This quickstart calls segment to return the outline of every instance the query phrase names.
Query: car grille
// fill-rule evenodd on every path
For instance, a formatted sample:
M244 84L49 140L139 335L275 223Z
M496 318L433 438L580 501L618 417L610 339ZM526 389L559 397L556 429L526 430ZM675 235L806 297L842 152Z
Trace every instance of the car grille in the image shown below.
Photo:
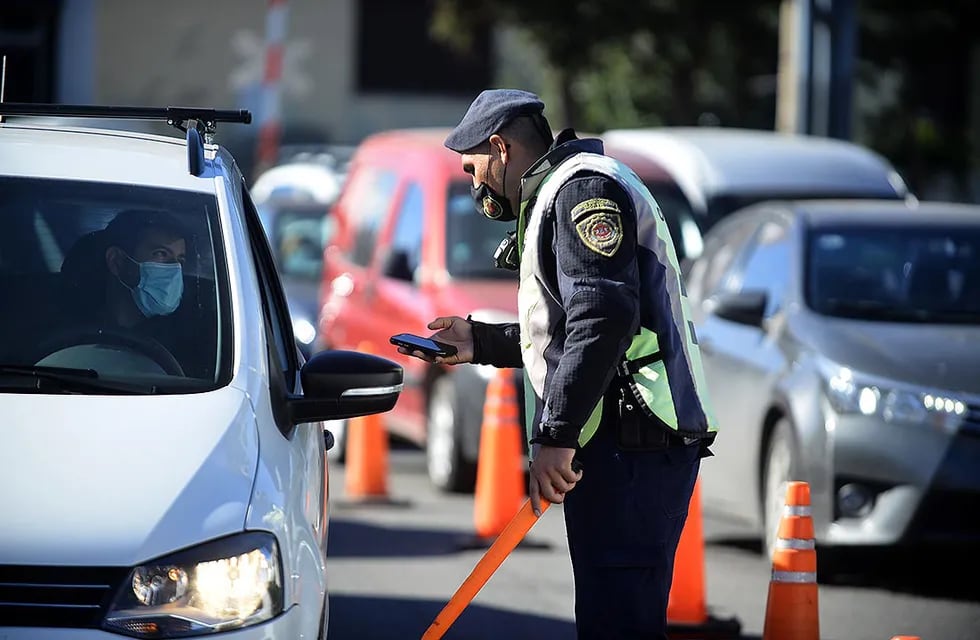
M125 579L129 572L127 568L79 567L0 565L0 620L5 626L99 628L119 584Z

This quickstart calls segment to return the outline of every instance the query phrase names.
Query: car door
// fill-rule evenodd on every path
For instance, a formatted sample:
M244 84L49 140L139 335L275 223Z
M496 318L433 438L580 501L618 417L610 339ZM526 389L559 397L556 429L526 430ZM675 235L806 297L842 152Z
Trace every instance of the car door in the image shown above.
M269 353L269 387L270 411L265 412L263 407L256 407L257 419L262 420L264 415L274 421L278 439L266 447L262 455L276 456L280 472L286 474L287 502L283 507L288 517L292 516L317 539L321 554L321 561L325 559L326 545L326 508L327 504L323 423L308 423L290 427L288 416L284 415L286 396L302 392L299 376L299 353L292 331L292 325L284 292L270 247L248 192L243 190L242 197L250 243L262 299L264 331L271 346ZM259 429L264 434L272 433L272 429Z
M402 366L404 371L404 389L395 408L389 417L396 429L410 430L405 435L418 443L424 440L424 431L426 402L425 395L425 378L429 365L420 359L399 354L388 342L389 336L403 332L426 336L430 333L426 325L435 315L428 297L419 293L418 276L422 263L423 239L427 230L425 217L426 197L422 183L414 179L408 179L396 200L394 215L378 256L378 277L375 311L381 331L377 337L386 355Z
M386 349L386 344L375 344L386 329L377 311L377 264L375 260L382 229L389 218L400 181L398 173L391 168L374 165L362 165L355 169L349 185L337 206L337 214L342 217L346 228L342 247L328 252L325 274L331 281L323 283L321 294L322 307L319 322L323 344L332 348L345 349L356 349L370 343L373 350Z
M705 308L698 331L704 357L705 376L720 430L713 449L717 456L706 466L704 475L705 493L736 515L753 514L757 494L758 444L775 377L786 364L774 339L775 319L780 313L789 281L791 248L788 225L772 212L761 211L746 218L732 238L741 246L732 247L730 263L719 274L709 295L735 294L753 291L765 292L767 300L762 327L743 324L718 316Z

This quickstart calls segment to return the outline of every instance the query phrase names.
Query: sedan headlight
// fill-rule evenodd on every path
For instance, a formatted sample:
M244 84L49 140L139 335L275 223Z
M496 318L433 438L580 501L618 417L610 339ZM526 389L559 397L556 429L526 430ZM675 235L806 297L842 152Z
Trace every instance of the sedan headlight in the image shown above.
M916 424L925 424L951 432L958 428L968 410L966 404L950 394L912 387L897 382L874 378L858 374L846 367L826 366L824 372L827 399L837 413L876 416L889 423Z
M264 532L249 532L208 543L135 567L118 592L104 620L104 629L141 638L175 638L209 634L245 627L271 619L280 613L283 607L282 576L279 551L274 536Z

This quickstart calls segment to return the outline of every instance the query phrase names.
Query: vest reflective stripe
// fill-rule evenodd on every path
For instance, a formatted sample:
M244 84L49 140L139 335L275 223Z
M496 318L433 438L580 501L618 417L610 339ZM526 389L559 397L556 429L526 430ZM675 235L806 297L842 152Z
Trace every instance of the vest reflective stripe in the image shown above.
M552 342L555 329L565 319L559 295L550 289L539 254L540 229L545 214L552 209L559 189L574 173L584 170L596 171L617 180L630 194L636 209L638 252L654 257L648 263L661 274L667 299L662 308L652 310L673 336L666 341L651 327L643 326L626 351L626 362L640 360L642 364L629 373L631 389L639 406L670 428L691 435L716 431L716 423L708 407L699 352L674 247L659 207L639 178L625 166L611 158L593 153L577 153L551 169L534 193L528 194L521 204L519 222L519 243L521 254L518 300L522 355L525 373L527 424L529 439L536 433L544 412L543 401L549 369L546 350ZM668 373L668 359L676 372L682 373L677 383L686 384L686 397L696 396L701 406L687 409L685 424L681 424ZM585 445L601 422L601 399L580 432L579 445ZM652 276L641 268L641 284Z

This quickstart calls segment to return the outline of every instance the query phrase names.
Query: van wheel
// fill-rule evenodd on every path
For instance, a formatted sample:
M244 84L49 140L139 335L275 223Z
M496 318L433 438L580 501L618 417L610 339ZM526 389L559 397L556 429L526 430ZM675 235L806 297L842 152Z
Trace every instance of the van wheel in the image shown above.
M459 412L455 386L452 376L444 375L435 380L429 397L426 445L427 468L430 481L438 488L447 492L464 493L472 491L475 485L476 473L476 465L465 459L460 434L462 417Z
M348 419L326 421L323 428L330 431L334 437L334 445L326 453L328 460L333 461L340 464L344 464L346 460L346 435Z
M795 477L797 464L794 456L791 424L787 418L781 418L773 428L766 451L762 477L762 492L764 543L763 551L768 562L772 560L784 505L787 485L791 480L799 480Z

